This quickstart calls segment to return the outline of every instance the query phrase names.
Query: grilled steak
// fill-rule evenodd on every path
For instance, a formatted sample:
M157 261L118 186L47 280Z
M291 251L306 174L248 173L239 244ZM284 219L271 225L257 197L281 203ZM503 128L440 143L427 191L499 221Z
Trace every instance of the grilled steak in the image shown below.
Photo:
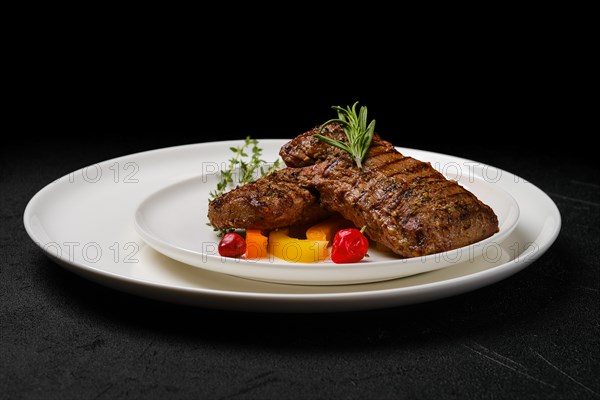
M347 153L323 142L312 135L319 130L315 129L297 137L282 147L280 154L287 166L297 167L286 177L304 187L314 188L319 192L321 206L332 212L337 212L357 226L366 226L366 235L404 257L412 257L446 251L477 242L486 238L498 231L498 220L493 210L456 182L447 179L427 163L402 155L388 142L375 135L363 164L363 170L358 169ZM345 140L345 135L340 127L332 126L325 134L338 140Z
M288 167L223 195L210 203L208 216L212 224L219 228L243 228L268 229L315 222L332 213L338 213L359 227L366 226L365 234L371 239L381 243L402 257L412 257L447 251L483 240L498 231L498 221L494 211L454 181L448 180L427 163L402 155L388 142L375 135L363 163L363 168L359 169L346 152L325 143L312 136L318 132L316 128L293 139L281 148L280 155ZM324 134L346 142L345 134L339 126L330 125Z
M310 224L324 218L331 213L320 207L316 191L313 192L294 183L288 176L293 169L284 169L275 172L266 177L232 190L213 200L209 205L208 217L213 225L220 229L239 228L267 230L294 225Z

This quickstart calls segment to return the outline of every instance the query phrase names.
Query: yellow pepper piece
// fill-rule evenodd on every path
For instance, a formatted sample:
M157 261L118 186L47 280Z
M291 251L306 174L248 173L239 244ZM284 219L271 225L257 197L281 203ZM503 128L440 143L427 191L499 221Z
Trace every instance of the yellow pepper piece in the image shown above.
M315 240L331 242L335 236L336 232L342 229L350 228L355 227L353 223L340 216L336 215L328 218L312 226L306 231L306 235L307 239L311 240Z
M272 231L269 236L268 247L270 254L287 261L302 263L310 263L324 260L328 256L327 241L311 240L303 240L289 237L289 229L279 229L281 230Z

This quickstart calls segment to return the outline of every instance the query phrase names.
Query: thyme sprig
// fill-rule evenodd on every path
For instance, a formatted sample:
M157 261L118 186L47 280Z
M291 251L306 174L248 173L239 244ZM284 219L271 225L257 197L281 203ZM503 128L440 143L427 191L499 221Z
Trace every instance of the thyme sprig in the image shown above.
M209 192L209 202L217 198L236 186L241 186L253 182L257 179L265 176L278 169L281 165L281 161L279 158L267 168L267 162L262 159L262 150L257 139L252 139L248 135L242 145L237 147L230 147L230 150L234 153L233 157L229 159L226 168L220 171L220 178L215 190ZM213 227L214 231L218 231L220 236L227 232L214 227L210 222L206 225Z
M329 120L322 124L318 134L313 135L326 143L339 148L349 153L359 168L362 168L362 162L370 146L373 137L375 125L375 120L372 120L367 126L367 107L361 106L359 113L356 112L357 100L352 107L348 106L345 108L338 106L332 106L338 113L338 118ZM327 126L334 123L342 126L348 140L348 145L344 142L330 138L321 134Z

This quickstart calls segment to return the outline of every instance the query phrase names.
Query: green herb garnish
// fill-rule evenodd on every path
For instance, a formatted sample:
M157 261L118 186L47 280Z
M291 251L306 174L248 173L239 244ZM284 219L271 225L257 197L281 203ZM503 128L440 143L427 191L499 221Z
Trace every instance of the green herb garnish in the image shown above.
M362 162L370 146L373 137L375 125L375 120L373 120L367 125L367 107L361 106L359 114L356 113L356 107L359 102L355 102L351 109L348 105L345 109L339 106L332 106L332 108L338 111L338 118L330 120L321 125L319 133L314 135L321 140L326 143L339 148L349 153L359 168L362 168ZM342 142L322 135L320 134L329 124L340 124L343 128L349 143Z
M235 185L240 186L253 182L257 179L267 175L279 168L281 163L279 158L268 168L264 168L267 163L262 157L262 150L258 145L258 141L247 136L242 146L229 148L235 154L229 161L226 169L220 171L220 179L215 190L209 193L209 202L222 195L234 187ZM219 236L223 235L228 230L221 230L215 227L210 223L206 223L216 231L220 231ZM247 153L249 148L251 154Z

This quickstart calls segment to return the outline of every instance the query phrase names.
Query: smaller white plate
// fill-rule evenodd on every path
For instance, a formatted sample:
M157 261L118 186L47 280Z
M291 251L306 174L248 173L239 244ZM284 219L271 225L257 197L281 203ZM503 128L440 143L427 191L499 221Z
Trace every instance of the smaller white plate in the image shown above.
M209 191L216 187L216 174L203 175L168 186L147 197L136 210L134 220L136 229L146 243L159 252L171 258L199 268L250 279L278 283L312 285L341 285L381 281L399 278L439 269L452 265L471 262L489 251L495 251L498 246L516 227L519 217L519 207L514 198L497 184L471 174L461 174L457 181L494 210L499 220L499 232L483 241L457 249L427 256L403 259L390 252L380 251L373 246L369 249L369 257L356 264L335 264L329 260L318 263L292 263L273 257L257 260L221 257L217 249L220 239L207 223Z

